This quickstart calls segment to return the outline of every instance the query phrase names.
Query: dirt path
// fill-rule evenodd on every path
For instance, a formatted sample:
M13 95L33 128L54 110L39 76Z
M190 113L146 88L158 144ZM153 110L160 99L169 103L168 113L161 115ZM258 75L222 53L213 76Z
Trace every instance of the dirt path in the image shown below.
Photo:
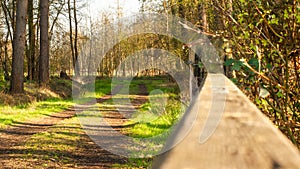
M9 168L20 167L17 160L15 159L20 159L23 153L23 146L22 146L32 135L45 131L50 127L65 119L70 118L71 118L75 115L75 111L71 109L58 113L52 114L52 115L42 119L43 120L26 122L27 123L16 122L10 127L9 128L0 130L0 168Z
M49 116L38 121L33 121L22 123L17 122L12 126L6 129L0 131L0 168L111 168L112 164L123 164L127 162L126 158L115 155L103 149L96 144L84 133L80 136L80 140L77 144L79 149L75 152L71 152L71 154L67 154L70 158L70 162L63 164L56 164L55 160L49 160L46 166L40 166L41 164L39 160L29 159L23 159L28 150L25 147L25 143L35 134L50 130L52 127L59 124L65 120L75 117L75 111L72 107L71 109ZM122 126L124 123L124 117L117 111L104 112L104 118L106 118L114 129L119 131L122 127L113 127L116 126ZM132 103L136 108L147 101L147 89L145 85L140 85L139 90L140 95L137 95L132 101ZM97 103L102 103L108 100L123 87L121 85L117 85L111 93L97 99ZM79 123L75 125L79 128L81 128Z
M123 125L131 116L134 110L134 109L138 109L141 105L148 101L148 95L147 86L144 84L140 84L137 86L139 86L138 90L139 90L137 95L136 96L135 94L133 99L131 99L131 105L127 106L125 107L127 108L119 108L117 105L116 108L120 110L117 111L108 111L104 113L103 114L104 121L108 122L114 129L118 131L122 130L123 126Z

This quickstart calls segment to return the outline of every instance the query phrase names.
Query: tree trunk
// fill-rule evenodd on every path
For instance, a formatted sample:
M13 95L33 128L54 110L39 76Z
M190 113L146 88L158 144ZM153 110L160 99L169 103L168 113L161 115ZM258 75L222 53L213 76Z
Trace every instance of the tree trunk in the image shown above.
M35 35L36 37L35 41L37 42L40 42L40 19L37 19L35 25L36 28L35 33L36 31ZM35 68L34 72L36 72L34 76L34 79L37 79L38 81L39 77L39 58L37 58L36 58L34 62L35 62L34 65L35 63ZM40 56L40 52L39 50L41 49L36 48L35 51L35 53L38 53L38 55L36 54L38 57ZM38 10L38 14L36 15L40 16L40 10Z
M29 37L29 41L28 54L27 58L28 62L28 79L30 80L34 80L35 72L35 28L33 22L33 0L28 0L28 21Z
M6 81L9 81L10 77L9 75L8 64L9 61L8 56L8 47L7 49L8 42L9 34L7 34L5 42L4 51L4 61L3 65L4 73L4 77Z
M69 23L69 30L70 28L69 32L70 44L71 50L71 54L73 70L75 71L76 62L75 61L75 54L74 50L73 37L73 33L72 18L71 7L71 3L70 1L72 0L68 0L68 7Z
M53 20L52 18L52 23L50 27L49 34L49 41L51 42L54 30L55 24L56 26L58 19L59 21L59 16L61 15L65 5L65 1L61 1L61 3L60 1L61 5L57 10L56 16L55 16Z
M75 74L76 75L80 75L80 70L79 66L80 65L76 66L76 63L78 59L78 46L77 48L78 44L78 25L76 4L76 0L74 0L73 3L73 8L75 9L73 9L75 29L74 44L74 59L73 59L75 63L74 62L75 68L74 66Z
M11 87L11 93L14 94L23 93L24 91L24 62L26 31L26 16L27 12L28 2L27 0L17 0L17 4L16 27L14 32L13 43L13 57Z
M12 3L12 7L11 20L13 32L15 30L16 26L16 17L15 19L16 13L16 0L13 0ZM28 6L28 3L27 4ZM27 11L27 8L26 9Z
M43 86L47 84L49 80L49 36L48 32L49 24L49 16L48 18L49 12L49 0L40 0L40 49L39 68L39 82L41 86Z

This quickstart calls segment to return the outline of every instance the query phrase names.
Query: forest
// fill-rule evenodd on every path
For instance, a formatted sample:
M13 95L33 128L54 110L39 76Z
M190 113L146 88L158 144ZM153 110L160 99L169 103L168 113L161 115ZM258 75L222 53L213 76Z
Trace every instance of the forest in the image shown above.
M90 12L91 1L84 0L1 0L0 15L0 141L0 167L14 168L18 165L35 168L40 165L44 168L70 168L96 166L105 166L105 168L147 168L153 157L127 158L113 154L109 155L100 148L86 135L79 122L80 116L90 116L89 110L77 112L75 102L88 104L93 97L100 111L105 112L98 117L107 118L111 125L117 125L112 128L125 135L138 138L145 138L165 133L182 115L182 111L188 109L189 101L180 93L182 88L171 74L164 70L175 70L183 77L188 77L189 65L193 64L193 72L200 85L208 73L200 56L195 55L192 63L190 49L196 44L183 42L174 37L156 33L142 33L151 27L161 30L165 28L174 32L188 32L205 36L216 50L225 75L249 98L298 149L300 148L300 0L139 0L139 13L132 16L126 16L119 0L115 0L116 8L94 14ZM139 109L128 121L124 122L124 117L112 113L123 108L119 105L113 105L114 95L121 98L128 97L133 107ZM173 17L182 19L185 23L181 22L175 25L181 26L180 30L168 23L157 25L148 23L138 26L144 20L138 16L145 15L150 16L160 15L169 19ZM158 143L157 147L149 143L154 150L147 150L149 154L159 151L163 143ZM146 113L164 111L157 119ZM124 36L126 31L136 32L130 36ZM100 161L95 154L104 156ZM159 53L159 57L149 57ZM150 53L137 53L143 50ZM178 57L179 61L174 59L173 55ZM150 64L153 68L145 69ZM26 131L29 126L32 131ZM10 133L24 133L16 135ZM131 81L126 77L132 77ZM27 140L21 142L15 140ZM91 76L94 80L90 81Z

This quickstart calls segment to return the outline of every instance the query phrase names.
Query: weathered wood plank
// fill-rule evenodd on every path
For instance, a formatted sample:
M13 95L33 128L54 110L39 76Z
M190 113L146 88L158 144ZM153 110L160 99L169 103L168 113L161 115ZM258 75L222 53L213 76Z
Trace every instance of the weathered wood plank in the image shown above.
M181 142L179 142L173 149L155 158L152 168L175 169L241 169L245 168L258 169L275 169L279 168L292 169L300 169L300 157L298 149L289 141L287 137L282 134L262 113L234 84L223 75L219 74L209 74L200 94L197 99L199 103L199 110L195 105L188 116L192 116L197 119L192 123L193 118L185 116L173 134L169 139L167 144L171 144L175 141L180 139L188 130L187 127L192 124L191 129ZM205 124L209 127L214 127L214 123L219 120L217 116L211 123L206 123L211 108L217 106L221 107L225 100L225 107L220 121L215 131L207 141L200 143L199 139ZM220 86L212 89L212 84L216 87L214 81L219 78L224 79L225 89ZM220 96L212 102L212 97L214 90L219 90ZM198 111L198 116L193 112Z

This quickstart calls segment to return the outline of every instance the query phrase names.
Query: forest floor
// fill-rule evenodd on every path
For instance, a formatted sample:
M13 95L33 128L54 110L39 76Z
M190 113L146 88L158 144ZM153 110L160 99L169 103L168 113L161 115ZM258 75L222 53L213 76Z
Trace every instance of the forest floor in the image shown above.
M37 120L32 120L25 122L16 122L8 127L0 130L0 168L122 168L128 161L128 159L111 153L103 149L92 141L82 128L78 119L74 108L72 107L64 111L46 116L48 117ZM112 125L121 126L127 121L116 109L113 109L102 112L102 117ZM133 106L140 106L148 100L147 95L147 87L141 83L138 88L138 95L131 101ZM107 102L113 95L110 93L97 99L97 103L100 104ZM123 85L119 85L114 88L116 91L121 89ZM118 131L122 128L114 127L112 128ZM111 132L104 133L107 137Z

